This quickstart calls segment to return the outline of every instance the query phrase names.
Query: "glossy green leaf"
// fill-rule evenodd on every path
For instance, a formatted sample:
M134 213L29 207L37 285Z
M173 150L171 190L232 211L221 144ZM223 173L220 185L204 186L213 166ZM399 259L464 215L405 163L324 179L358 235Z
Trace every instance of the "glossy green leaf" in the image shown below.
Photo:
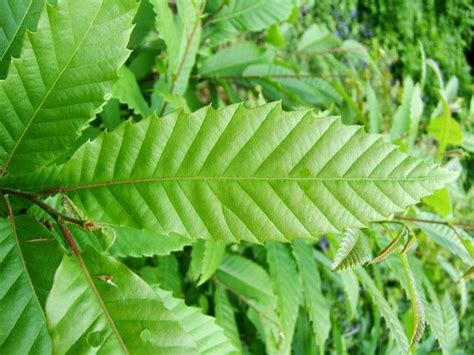
M50 353L52 348L45 317L42 309L45 305L47 295L52 286L55 268L59 265L61 253L57 244L50 232L42 225L30 217L15 217L13 226L10 220L0 220L0 354Z
M84 273L74 256L65 256L56 274L53 287L47 301L46 310L49 330L53 340L53 353L122 353L126 351L131 354L156 353L179 354L196 352L197 348L195 341L181 326L172 312L168 311L155 291L142 280L117 261L90 250L82 254L89 274L97 290L96 294L91 287Z
M0 36L0 79L3 79L6 75L11 58L12 57L18 58L21 52L22 42L26 30L35 31L41 11L45 4L45 0L20 0L10 1L6 0L0 2L0 33L2 33Z
M33 33L28 32L25 39L21 57L12 61L6 79L0 82L0 177L7 171L14 173L30 172L35 169L53 161L76 139L80 128L93 118L104 102L104 95L110 91L113 83L116 79L116 71L124 62L130 53L126 48L132 28L132 21L137 3L133 0L61 0L57 6L45 6L40 18L37 32Z
M136 124L128 123L83 145L63 167L46 169L37 174L3 180L0 184L53 194L61 192L67 195L96 222L124 224L165 234L172 232L195 238L237 240L260 242L268 239L285 241L297 238L313 238L321 234L340 231L348 227L364 227L369 221L386 219L391 213L401 211L453 178L456 174L399 152L395 146L384 143L381 136L367 134L361 127L343 125L339 119L331 117L315 117L311 111L283 112L278 104L268 104L254 109L247 109L240 105L233 105L219 111L207 107L192 114L177 112L164 118L151 117Z
M124 66L119 69L118 74L119 78L112 88L112 96L117 99L122 103L126 104L134 113L143 117L147 116L151 113L148 104L145 100L142 94L138 85L135 77L132 71L125 66Z

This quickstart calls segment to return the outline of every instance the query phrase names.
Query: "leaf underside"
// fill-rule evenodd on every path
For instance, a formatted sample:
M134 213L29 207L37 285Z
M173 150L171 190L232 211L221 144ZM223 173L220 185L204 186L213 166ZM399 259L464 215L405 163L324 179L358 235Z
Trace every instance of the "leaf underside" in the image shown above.
M344 126L339 119L332 117L318 118L310 111L283 112L278 102L251 109L237 104L216 112L209 106L191 114L177 112L163 118L150 117L136 124L126 123L110 133L104 133L94 141L86 143L63 167L43 170L36 174L4 180L6 185L53 194L60 192L68 195L96 222L123 224L167 234L171 232L194 238L259 241L268 240L312 239L320 234L338 232L347 227L363 227L370 221L386 219L391 213L402 211L453 178L453 173L403 154L395 146L386 144L381 136L364 133L362 126Z

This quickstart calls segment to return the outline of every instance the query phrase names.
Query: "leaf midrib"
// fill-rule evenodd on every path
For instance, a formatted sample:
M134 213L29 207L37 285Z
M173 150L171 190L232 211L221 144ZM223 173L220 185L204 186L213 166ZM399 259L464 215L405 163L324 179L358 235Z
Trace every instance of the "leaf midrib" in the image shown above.
M385 182L389 181L402 182L407 182L412 181L417 182L442 179L446 176L440 175L441 176L407 177L397 177L393 178L387 177L380 178L360 177L271 177L256 177L214 176L167 176L152 178L143 178L119 180L112 180L94 183L76 185L74 186L62 187L46 189L38 192L43 195L49 195L57 193L68 192L86 189L91 189L119 185L126 185L157 182L170 182L193 181L201 182L214 181L257 181L268 182L272 181L293 182L323 182L327 181L332 182Z
M22 133L15 144L4 165L0 171L0 178L4 175L7 170L9 165L13 159L15 153L35 118L41 109L55 87L67 69L81 47L84 41L88 36L91 29L96 21L99 14L102 8L103 4L103 0L102 0L100 5L97 11L80 41L75 49L69 58L68 58L59 74L50 87L46 92L43 98L25 127Z

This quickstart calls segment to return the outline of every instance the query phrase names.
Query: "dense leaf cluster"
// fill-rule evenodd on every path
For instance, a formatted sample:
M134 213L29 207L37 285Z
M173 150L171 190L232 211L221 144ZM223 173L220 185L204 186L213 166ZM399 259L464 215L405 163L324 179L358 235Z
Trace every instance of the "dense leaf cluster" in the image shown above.
M474 317L468 303L474 264L474 190L469 158L474 150L474 100L459 97L456 76L446 81L436 61L419 45L419 70L405 64L402 84L378 58L378 44L366 47L347 31L344 36L322 15L310 15L318 7L310 1L272 0L141 0L0 0L0 354L130 354L216 354L257 353L284 354L444 352L471 351L469 327ZM389 11L368 6L366 15L376 11L382 19ZM450 11L458 9L449 1Z

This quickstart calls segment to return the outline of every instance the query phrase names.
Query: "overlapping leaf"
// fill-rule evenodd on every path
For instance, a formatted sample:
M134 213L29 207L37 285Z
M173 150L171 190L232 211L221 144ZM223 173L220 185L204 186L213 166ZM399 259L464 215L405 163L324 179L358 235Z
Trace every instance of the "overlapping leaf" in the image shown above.
M55 269L60 261L61 253L50 232L36 221L28 217L17 217L13 225L10 220L0 220L0 354L51 353L51 340L48 334L45 316L42 308L45 304L47 295L51 287Z
M110 91L111 86L116 79L116 71L128 56L129 52L126 48L132 28L132 21L136 6L135 0L60 0L57 6L45 6L39 21L37 33L28 32L25 38L21 58L12 60L6 80L0 82L0 177L8 170L12 173L28 172L50 162L59 156L74 141L78 134L78 129L94 116L96 111L103 103L104 94Z
M329 314L329 309L325 298L321 289L321 281L317 265L312 254L312 247L301 241L296 241L293 247L293 251L298 265L299 272L302 282L305 307L312 325L312 330L317 343L321 352L323 352L324 346L330 332L331 326Z
M394 339L401 353L407 353L409 349L409 343L403 327L398 318L396 313L392 308L385 298L383 294L376 286L369 274L364 269L360 268L355 271L364 287L365 286L366 290L370 295L373 301L379 308L380 313L385 320L391 335Z
M290 14L293 7L292 1L284 0L231 0L227 5L222 7L209 21L210 26L206 29L205 36L214 44L222 43L237 35L240 31L244 32L249 31L258 31L269 27L273 24L286 19Z
M336 271L361 265L369 261L371 257L368 241L368 236L364 234L359 230L350 228L342 236L340 244L333 262L332 269Z
M0 1L0 79L4 78L12 56L16 58L20 55L22 40L26 30L35 31L41 10L45 4L45 0L22 0L8 1Z
M288 246L277 242L270 241L266 243L267 257L274 292L277 298L277 308L283 335L282 340L279 344L279 352L282 354L289 354L291 350L291 346L300 304L302 299L301 288L297 271L297 266Z
M190 307L185 304L184 300L174 298L171 293L158 288L154 287L155 292L158 294L164 305L176 318L184 330L187 331L197 344L197 349L199 354L226 354L233 353L236 349L224 333L223 329L217 325L215 319L202 313L201 310L195 307Z
M233 307L228 298L227 292L225 288L221 285L217 285L216 290L214 294L215 314L216 319L216 323L223 328L225 333L236 349L241 352L242 346L236 321Z
M53 194L60 192L68 195L95 221L121 224L153 230L159 233L175 232L187 236L212 239L243 240L258 242L268 239L284 241L296 238L312 238L323 233L337 232L346 227L362 227L370 221L385 219L390 213L401 211L453 178L452 173L399 152L395 146L384 143L381 136L366 134L361 127L343 125L338 118L316 118L311 111L283 112L278 104L268 104L254 109L247 109L240 105L233 105L219 111L207 107L192 114L177 112L164 118L153 117L134 124L128 123L85 144L62 168L45 170L31 176L3 179L3 184Z
M57 271L53 288L48 298L46 311L50 333L53 339L53 353L121 353L126 351L132 354L155 353L180 354L196 352L197 348L195 341L181 326L175 316L165 308L161 300L152 288L121 264L111 258L105 257L90 250L83 254L87 269L97 289L97 293L90 287L84 272L75 258L66 256Z

